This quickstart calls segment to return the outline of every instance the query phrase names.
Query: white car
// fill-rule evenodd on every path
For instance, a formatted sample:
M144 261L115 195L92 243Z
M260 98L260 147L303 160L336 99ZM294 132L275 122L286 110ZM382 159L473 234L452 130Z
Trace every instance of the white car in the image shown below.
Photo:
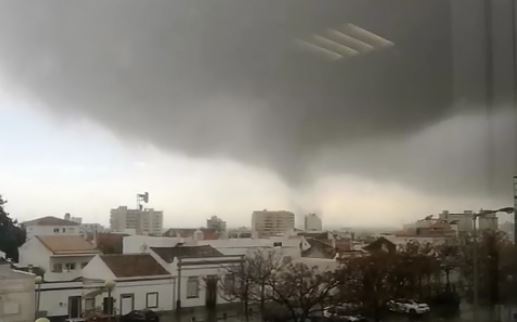
M394 312L410 314L424 314L429 312L430 308L428 304L424 303L419 303L413 300L403 299L399 299L395 300L390 300L387 304L389 310Z
M358 304L354 303L344 303L342 304L337 306L333 306L324 308L323 312L323 316L328 318L332 317L341 316L347 316L351 315L351 313L355 312L361 308L362 307Z

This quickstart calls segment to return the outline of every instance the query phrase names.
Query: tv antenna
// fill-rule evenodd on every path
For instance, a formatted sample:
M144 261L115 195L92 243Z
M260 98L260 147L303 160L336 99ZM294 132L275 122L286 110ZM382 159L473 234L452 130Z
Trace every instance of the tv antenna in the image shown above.
M147 192L141 194L137 194L137 208L138 210L142 210L143 209L142 202L147 203L149 202L149 193Z

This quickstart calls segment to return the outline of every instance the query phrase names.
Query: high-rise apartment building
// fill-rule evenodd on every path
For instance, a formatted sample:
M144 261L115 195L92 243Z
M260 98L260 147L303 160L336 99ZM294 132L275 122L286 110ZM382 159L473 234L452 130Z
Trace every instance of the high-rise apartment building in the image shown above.
M293 213L288 211L273 211L264 210L260 211L254 211L252 214L252 231L258 235L258 237L265 237L270 236L281 235L287 232L293 231L295 223L295 217Z
M439 219L446 220L450 224L458 225L458 232L463 233L472 233L474 226L473 222L474 212L466 209L463 213L452 213L445 211L439 214ZM489 214L487 215L477 217L477 226L479 230L498 230L498 217L494 214Z
M207 219L207 228L216 230L218 232L225 232L226 230L226 222L216 216L212 216L211 218Z
M117 232L123 232L129 230L134 230L139 235L161 235L163 228L163 212L155 210L151 208L139 209L130 209L126 206L122 206L111 210L110 225L112 231Z
M314 213L313 213L306 215L304 219L304 227L305 231L322 231L322 222L319 216Z

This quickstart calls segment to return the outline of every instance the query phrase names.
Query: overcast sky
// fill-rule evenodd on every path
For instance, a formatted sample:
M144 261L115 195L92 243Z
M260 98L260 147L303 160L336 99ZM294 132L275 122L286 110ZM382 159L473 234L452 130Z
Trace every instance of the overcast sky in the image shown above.
M288 209L300 216L308 212L318 212L328 226L394 226L447 209L455 211L506 206L512 203L511 178L516 169L515 112L495 76L495 99L487 106L482 50L469 51L479 45L479 29L467 27L469 12L455 11L447 1L426 2L395 0L388 3L376 1L250 1L87 1L72 4L66 1L40 1L29 4L6 0L0 13L0 145L3 153L0 162L0 193L9 200L8 211L21 220L47 215L62 216L66 211L89 222L109 223L109 209L120 205L134 206L137 192L150 191L151 206L165 211L165 226L202 226L210 215L217 214L233 226L250 225L250 213L257 209ZM508 70L504 56L496 56L495 70ZM350 37L362 40L351 44Z

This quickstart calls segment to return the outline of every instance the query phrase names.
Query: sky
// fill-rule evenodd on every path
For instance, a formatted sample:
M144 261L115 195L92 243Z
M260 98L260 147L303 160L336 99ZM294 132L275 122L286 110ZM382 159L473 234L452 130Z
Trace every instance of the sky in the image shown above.
M396 226L447 209L454 211L508 206L512 201L511 178L516 172L516 113L508 97L505 48L495 48L494 98L487 108L482 50L472 50L479 46L479 31L472 27L468 11L452 9L448 1L424 2L397 0L390 3L391 13L379 2L330 1L317 7L312 1L272 1L248 2L225 0L216 4L199 1L91 1L72 5L65 1L43 1L28 5L6 0L0 15L0 145L4 154L0 161L0 193L9 201L7 209L19 221L47 215L62 216L67 212L88 222L109 223L109 210L120 205L134 206L137 193L148 191L151 196L149 206L164 210L165 226L198 227L214 214L228 221L229 226L249 225L253 209L286 209L295 212L300 225L304 213L317 212L327 226ZM364 41L353 53L339 45L344 34Z

